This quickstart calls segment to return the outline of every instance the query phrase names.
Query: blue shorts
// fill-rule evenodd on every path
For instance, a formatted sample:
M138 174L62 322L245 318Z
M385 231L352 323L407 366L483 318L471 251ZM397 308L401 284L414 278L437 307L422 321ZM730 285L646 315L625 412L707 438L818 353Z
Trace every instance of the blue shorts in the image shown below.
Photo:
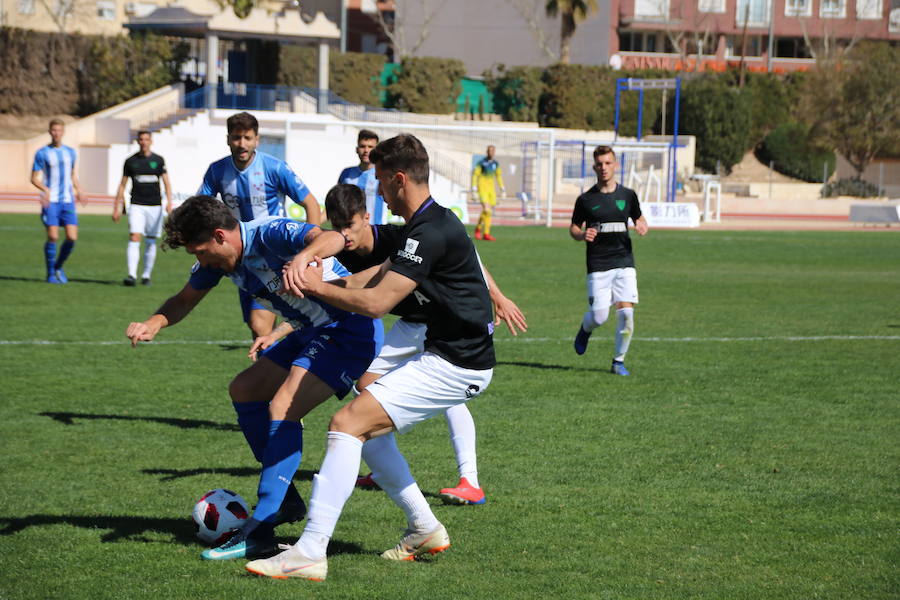
M334 390L335 395L340 399L349 392L355 380L365 373L371 362L380 352L384 336L381 320L352 314L345 319L324 327L303 329L293 332L278 343L265 350L261 355L286 369L296 366L303 368L317 376Z
M46 208L42 208L41 217L44 226L59 226L78 225L78 221L74 202L68 202L64 203L49 203Z
M238 294L244 322L249 323L252 310L269 310L261 304L250 294L242 289L238 288Z

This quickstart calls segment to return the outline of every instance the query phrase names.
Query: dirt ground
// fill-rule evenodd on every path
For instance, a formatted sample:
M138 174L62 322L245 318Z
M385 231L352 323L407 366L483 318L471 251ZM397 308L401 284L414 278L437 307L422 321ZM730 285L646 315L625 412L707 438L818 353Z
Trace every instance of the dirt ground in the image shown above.
M769 181L770 173L768 166L760 162L756 157L752 151L745 154L741 162L734 166L731 174L722 178L722 182L735 183L756 183ZM792 178L773 170L771 173L771 181L774 183L806 183L801 180Z
M15 140L27 139L48 131L48 122L54 118L59 118L68 123L77 120L77 117L69 115L42 116L30 115L22 115L0 114L0 139Z

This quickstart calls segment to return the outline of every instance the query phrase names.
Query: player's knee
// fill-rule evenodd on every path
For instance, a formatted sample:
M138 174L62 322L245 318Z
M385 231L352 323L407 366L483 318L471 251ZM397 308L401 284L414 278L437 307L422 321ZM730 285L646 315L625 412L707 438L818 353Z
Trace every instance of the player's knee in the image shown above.
M599 326L606 322L608 318L609 314L609 307L601 309L592 309L590 313L595 326Z
M233 402L247 402L252 401L252 382L249 381L249 377L243 372L233 378L229 385L229 394Z

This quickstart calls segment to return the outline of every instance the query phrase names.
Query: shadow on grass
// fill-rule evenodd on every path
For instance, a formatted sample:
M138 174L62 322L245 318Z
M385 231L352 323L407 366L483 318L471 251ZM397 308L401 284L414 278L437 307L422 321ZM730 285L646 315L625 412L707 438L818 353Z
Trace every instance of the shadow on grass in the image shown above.
M218 474L239 477L258 477L261 470L257 467L238 467L236 468L205 468L183 469L144 469L140 472L150 475L162 475L160 481L170 481L182 478L211 474ZM305 470L298 470L293 477L294 480L307 481L312 481L315 471Z
M160 423L186 429L210 429L224 431L240 431L239 425L231 423L220 423L204 420L161 417L120 415L65 412L54 412L46 411L37 414L48 417L66 425L75 425L75 419L96 420L119 420L153 422Z
M104 285L121 285L121 282L113 280L103 280L80 278L69 278L69 283L86 283ZM31 282L46 283L46 278L34 277L25 277L0 275L0 281L14 281Z
M184 545L197 545L198 541L195 535L193 522L188 518L174 519L131 516L115 516L105 515L87 516L65 515L42 515L38 514L20 518L0 517L0 536L12 535L31 527L63 524L81 528L110 530L101 537L103 543L123 541L155 542L160 540L147 537L151 533L170 535L175 542Z
M591 372L597 370L593 368L588 368L576 367L565 365L543 364L543 363L520 361L498 361L498 365L516 366L541 370L575 371Z

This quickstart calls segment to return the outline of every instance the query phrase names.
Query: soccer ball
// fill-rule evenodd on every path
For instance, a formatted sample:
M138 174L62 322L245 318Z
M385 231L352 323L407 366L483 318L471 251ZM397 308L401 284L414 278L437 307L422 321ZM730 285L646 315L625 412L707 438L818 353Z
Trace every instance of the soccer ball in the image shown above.
M242 526L249 516L249 507L243 498L235 492L225 489L216 489L205 493L195 505L192 512L192 516L196 529L196 535L204 542L212 546L218 546L225 542L233 535L234 531Z

